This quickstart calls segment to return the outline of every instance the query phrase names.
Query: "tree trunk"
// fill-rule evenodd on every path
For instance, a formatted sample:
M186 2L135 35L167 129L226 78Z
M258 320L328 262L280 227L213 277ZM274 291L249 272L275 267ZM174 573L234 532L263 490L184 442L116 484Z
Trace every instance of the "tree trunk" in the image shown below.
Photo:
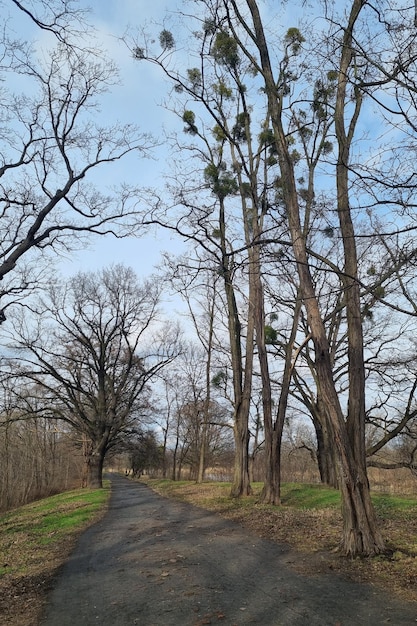
M317 447L316 450L316 459L322 483L334 488L338 488L339 483L337 467L338 467L337 453L332 435L332 428L325 411L324 404L320 396L320 386L316 375L317 396L316 400L312 401L311 397L303 391L302 385L298 385L299 391L303 397L303 401L310 414L313 424L315 430Z
M254 481L255 483L254 473L255 453L253 452L249 455L248 460L248 469L249 481L251 485Z
M166 429L163 429L164 436L163 436L162 457L162 477L165 478L167 477L167 438L168 428L164 428Z
M330 428L321 411L320 415L320 419L312 413L313 423L315 429L317 442L317 459L321 482L333 488L338 488L338 483L337 460L335 453L334 446L331 441L330 436Z
M249 495L252 493L249 477L249 441L250 437L249 428L249 418L252 383L253 355L253 337L254 333L253 316L249 311L248 319L245 362L245 374L243 387L238 396L238 402L235 408L234 427L235 452L234 477L231 492L231 497L239 497Z
M222 251L222 271L226 296L228 325L233 377L234 403L234 432L235 450L234 473L231 496L236 497L250 495L251 491L249 479L249 422L250 400L252 386L253 364L253 352L254 322L253 307L249 304L245 357L245 366L243 366L243 359L241 341L241 326L234 288L231 267L231 258L227 251L225 212L224 202L220 198L219 228Z
M369 487L366 475L360 463L355 463L355 456L351 447L340 403L333 379L329 346L309 266L305 238L301 226L293 163L288 147L287 139L282 123L282 103L272 71L268 48L256 0L246 0L253 19L254 32L260 56L281 174L283 196L287 210L290 234L300 282L300 288L315 349L317 377L320 387L320 392L329 421L331 432L338 455L338 466L342 499L343 524L342 551L349 556L380 554L384 549L384 542L377 528L376 520L370 497Z
M255 465L256 457L259 452L259 434L261 427L261 417L259 413L258 407L257 406L255 426L255 431L253 437L253 445L252 450L249 456L249 477L250 483L255 482Z
M234 463L234 470L233 481L231 489L231 497L239 498L238 497L250 495L252 491L249 480L249 434L248 421L247 416L249 411L246 401L243 406L239 406L239 410L235 416L234 429L235 448Z
M102 478L104 459L104 455L102 451L98 450L93 450L90 455L86 456L86 487L92 489L101 489L103 486Z
M172 473L171 477L173 481L177 481L177 468L178 462L179 440L178 425L177 423L177 428L175 444L173 453L172 468Z
M261 379L262 400L265 443L264 451L265 459L265 473L264 484L260 500L265 503L274 504L280 504L279 483L276 473L277 466L276 449L272 416L272 395L267 352L265 338L265 327L264 296L261 275L261 268L258 245L249 252L249 275L250 285L249 298L254 309L255 330L256 342ZM258 224L254 224L254 237L260 236Z
M363 350L363 335L357 262L356 241L349 200L349 175L350 149L362 104L362 96L360 91L354 87L354 109L346 132L346 104L349 67L354 60L352 44L354 26L364 4L363 0L353 0L347 26L344 33L341 54L335 112L335 126L338 145L338 160L336 169L338 213L343 243L345 263L343 280L346 303L348 334L349 385L347 425L347 435L355 473L355 481L345 480L340 483L343 497L344 537L343 536L344 551L349 554L372 554L384 549L383 539L377 529L375 516L370 497L366 466L365 439L365 376ZM351 106L351 98L349 94L349 106Z
M318 319L312 319L312 326L316 327L312 334L314 338L317 370L318 378L321 384L323 401L328 414L331 434L334 438L338 461L339 485L342 497L343 531L341 543L341 551L348 556L369 556L379 554L385 551L385 545L381 534L378 529L375 514L370 496L368 479L360 464L357 463L351 447L346 426L341 409L339 400L332 377L331 365L326 336L323 329L323 333L320 337L320 325Z
M198 468L197 473L197 480L196 478L197 485L203 483L204 479L205 468L206 460L205 462L206 452L207 428L207 423L208 422L204 421L202 427L201 440L199 452Z
M209 325L206 349L207 356L206 360L205 375L206 397L204 403L204 410L199 460L197 483L202 483L204 479L204 475L206 466L207 436L208 427L210 419L211 391L211 366L214 331L215 303L215 292L214 292L209 311Z
M297 291L297 299L295 305L294 314L291 331L288 343L285 349L285 359L284 368L276 418L273 431L273 451L271 460L273 464L272 473L272 477L275 486L273 491L274 499L273 504L281 504L281 453L282 439L291 381L293 369L292 356L298 328L299 318L301 311L301 300Z
M349 67L353 60L352 41L354 25L364 4L363 0L354 0L352 5L341 48L341 54L335 111L335 127L338 144L338 158L336 170L338 218L341 230L345 259L343 279L344 293L346 304L348 335L348 352L349 388L347 425L349 437L356 463L360 465L363 472L366 473L365 432L365 375L363 349L363 334L355 232L351 214L349 192L349 174L350 150L362 103L362 96L360 91L354 88L354 109L349 124L347 124L346 104ZM349 93L349 107L353 97ZM345 125L349 126L347 131Z

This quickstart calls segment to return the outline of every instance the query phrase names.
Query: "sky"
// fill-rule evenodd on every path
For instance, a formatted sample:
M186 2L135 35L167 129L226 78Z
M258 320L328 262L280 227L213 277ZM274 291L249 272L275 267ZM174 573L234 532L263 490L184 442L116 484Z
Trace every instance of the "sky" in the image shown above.
M145 132L149 132L157 139L163 140L163 129L181 131L184 124L162 105L171 88L158 68L150 63L135 61L121 39L126 32L144 29L147 34L155 33L156 37L164 26L170 27L171 19L180 29L179 8L190 13L194 4L185 0L78 0L79 5L90 10L88 19L94 27L99 41L111 59L115 61L120 71L121 83L101 100L103 119L136 124ZM148 233L142 237L119 240L109 237L102 238L98 237L91 238L89 247L68 255L58 263L58 270L67 276L74 274L80 270L95 270L111 263L124 263L133 267L139 276L147 277L161 260L161 251L179 253L185 250L184 242L166 232L159 231ZM164 173L169 173L169 154L163 144L153 151L153 157L148 159L128 158L117 164L99 169L98 185L125 180L140 187L164 188ZM259 6L264 16L264 23L273 28L275 23L280 27L285 23L289 26L297 25L303 3L286 0L276 1L260 1ZM272 19L273 12L279 12L279 19ZM11 4L0 0L0 5L7 6ZM187 55L188 51L185 47L180 54ZM37 30L37 37L44 35ZM22 23L28 20L22 16Z
M120 162L95 169L93 180L97 187L104 192L106 186L126 182L139 187L150 187L162 190L165 184L164 175L169 173L169 153L164 142L163 130L181 132L185 124L163 105L172 87L163 76L161 69L147 62L139 62L133 58L122 38L125 34L143 31L150 37L155 36L157 46L159 33L164 27L173 28L174 36L179 38L182 25L179 10L192 13L193 3L187 0L74 0L74 4L88 10L87 20L94 28L98 43L105 51L107 55L118 67L120 74L120 83L113 87L110 93L100 97L101 119L104 123L137 124L143 133L149 133L161 142L148 159L130 156ZM162 253L181 254L186 250L186 244L174 235L162 230L154 230L140 236L118 239L110 236L90 238L87 247L50 257L55 279L71 277L80 271L96 271L112 264L122 263L132 267L140 279L148 278L162 261ZM5 11L3 17L10 20L8 27L14 28L17 39L30 41L34 38L36 50L47 57L51 46L57 44L54 37L35 27L29 18L20 11L8 0L0 0L0 9ZM178 296L168 293L164 300L164 310L178 311L185 310ZM193 67L189 50L185 44L178 53ZM18 89L27 90L27 85L19 83L24 77L14 76ZM40 3L35 0L27 5L38 11ZM262 3L262 10L266 10L267 4Z
M145 63L139 63L132 58L126 46L119 40L128 29L135 30L146 26L158 33L167 13L175 4L175 0L92 0L79 3L92 9L89 18L96 30L98 38L109 55L119 67L121 82L102 102L102 110L105 115L121 122L138 124L141 130L161 139L163 129L179 123L172 114L162 107L162 102L168 91L168 86L157 68ZM162 250L177 254L183 250L183 243L165 232L148 233L143 237L118 240L110 236L92 238L88 248L80 251L62 263L60 269L65 274L73 274L80 270L95 270L112 263L122 263L132 266L140 278L152 273L160 260ZM115 166L111 166L111 176L142 187L152 186L159 187L164 186L163 173L166 169L166 150L162 146L154 150L150 159L127 158ZM102 170L103 182L108 183L109 167Z
M181 132L183 124L174 114L163 106L164 99L168 97L170 87L159 68L149 63L135 61L126 46L121 40L125 33L144 30L146 34L155 33L156 39L163 26L169 28L172 20L178 29L182 28L177 8L191 12L193 4L184 0L79 0L79 5L90 10L88 20L94 27L99 42L119 68L121 83L101 99L102 118L110 123L115 122L137 124L144 133L150 133L157 139L162 140L162 144L153 151L152 158L147 159L130 157L118 163L98 169L94 178L98 186L125 181L140 187L154 187L160 190L164 188L164 173L169 173L169 154L163 143L163 130ZM185 244L173 235L161 230L149 232L144 236L127 238L120 240L110 237L92 237L88 247L66 255L57 264L57 271L65 276L71 276L81 270L86 271L100 269L110 264L123 263L132 267L140 277L148 277L161 260L161 254L164 250L174 254L185 251ZM280 16L277 24L281 27L283 23L293 26L300 14L292 2L259 2L260 9L265 14L269 11L280 11ZM179 53L187 57L190 52L184 47ZM43 33L36 31L41 47ZM264 17L265 23L274 24L272 20ZM179 33L175 29L174 36Z
M156 138L163 139L162 129L182 131L183 123L162 105L168 95L170 88L157 67L148 63L135 61L120 38L128 31L144 28L146 33L154 32L156 36L171 18L176 19L176 7L182 3L189 11L192 3L186 5L179 0L79 0L80 6L92 8L88 19L96 29L97 37L110 58L116 62L120 71L121 83L102 99L102 115L111 122L118 120L122 123L138 124L144 132L152 133ZM123 263L132 267L140 278L146 278L153 273L161 258L161 252L180 253L185 250L185 244L165 231L119 240L110 237L91 237L89 248L65 255L57 263L57 271L69 277L80 271L98 270L111 264ZM162 189L164 184L164 173L169 173L169 155L163 143L155 151L151 159L129 158L119 164L103 168L96 181L106 186L110 181L116 183L125 180L138 186ZM276 28L286 22L288 26L297 25L299 16L292 0L260 2L262 12L277 11L284 5ZM179 299L168 293L163 306L176 312L184 309ZM265 23L275 28L274 20L266 18ZM182 53L187 55L188 51L184 49ZM0 7L5 4L0 0ZM302 5L301 0L297 4Z
M150 63L134 61L128 49L121 39L125 33L143 30L148 35L153 32L157 38L162 28L175 24L174 37L182 25L178 10L192 12L193 4L184 0L78 0L79 7L89 9L88 20L94 27L98 41L119 69L121 82L100 100L102 118L110 123L118 121L122 124L129 123L137 124L144 133L150 133L158 140L162 140L162 145L155 149L149 159L128 157L121 162L95 170L94 180L99 187L123 181L142 187L153 187L161 190L164 186L164 173L169 172L169 154L163 143L163 131L182 131L183 124L174 114L163 107L163 101L168 97L170 86L164 78L160 69ZM143 236L118 240L110 236L102 237L92 237L88 247L68 254L57 262L57 272L69 277L80 271L96 270L113 263L122 263L132 266L140 278L149 276L161 260L161 252L166 251L174 254L184 252L185 244L173 235L163 231L152 231ZM283 2L259 3L263 13L271 8L280 11L280 19L294 19L285 14L291 3ZM48 41L48 35L35 28L35 35L40 50ZM18 18L23 30L18 35L24 36L24 29L31 25L29 19L17 11ZM188 58L189 51L184 46L179 53ZM12 4L0 2L1 5L13 10Z
M162 129L181 131L183 125L174 114L163 107L163 101L168 96L170 87L158 68L150 64L135 61L120 39L125 32L144 29L146 33L153 32L157 36L163 27L172 22L181 28L181 21L178 16L178 7L185 11L192 11L192 3L173 0L80 0L80 5L91 8L90 19L97 31L98 36L109 55L119 66L122 84L103 100L103 110L111 119L116 113L120 121L137 123L146 132L150 132L157 138L162 138ZM80 251L60 265L64 274L73 274L80 270L101 268L105 264L122 262L133 267L139 276L148 276L161 259L161 252L180 253L185 250L185 244L169 233L159 231L140 238L117 240L108 237L91 239L89 249ZM122 163L123 175L139 186L153 186L162 190L164 183L164 172L168 171L168 154L163 145L154 151L152 159L139 161L132 158ZM259 5L262 12L266 12L270 6L277 11L280 6L280 19L293 20L290 3L263 3ZM117 168L112 168L112 175L116 175ZM182 54L187 55L188 50L182 50Z
M118 68L121 82L113 86L110 92L99 97L99 106L101 110L97 116L97 124L110 126L115 123L138 125L140 132L152 134L160 143L147 159L133 154L116 163L104 165L94 169L83 182L91 181L101 192L106 193L106 187L112 189L124 182L136 187L151 187L161 190L164 185L164 174L167 170L168 152L163 140L163 129L182 131L182 122L162 105L171 88L158 68L149 63L136 61L121 38L128 32L144 30L147 34L154 33L156 39L169 18L174 13L178 0L72 0L73 6L88 10L87 22L93 26L98 45ZM97 271L114 264L122 263L133 268L139 279L146 279L155 272L157 266L162 260L161 253L166 251L172 254L179 254L185 251L185 242L165 231L154 229L141 236L118 239L111 236L91 236L87 246L77 250L64 251L61 247L45 257L53 280L64 281L81 271ZM56 46L56 38L35 26L28 16L18 9L11 0L0 0L0 9L3 21L7 24L7 32L11 39L32 43L39 56L48 59L51 48ZM32 84L26 76L16 73L6 75L8 80L6 87L11 93L31 95ZM165 317L167 310L173 317L184 308L180 298L166 291L161 307ZM23 4L40 16L42 5L40 0L29 0ZM49 271L44 272L44 259L38 265L43 279L49 280ZM32 259L30 254L25 258Z

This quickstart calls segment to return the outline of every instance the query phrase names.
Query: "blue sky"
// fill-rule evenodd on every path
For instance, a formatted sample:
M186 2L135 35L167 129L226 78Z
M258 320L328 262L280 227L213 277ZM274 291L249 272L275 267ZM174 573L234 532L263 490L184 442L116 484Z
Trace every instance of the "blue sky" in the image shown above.
M102 118L110 124L114 122L138 124L142 131L151 133L163 141L163 129L180 131L183 125L173 114L161 105L169 93L170 87L156 66L148 63L134 61L121 38L127 30L135 31L144 28L146 33L155 33L156 37L162 28L172 19L180 24L176 7L181 7L186 12L192 12L193 3L177 0L79 0L80 7L90 8L89 21L94 25L99 42L119 68L121 83L101 100ZM148 276L160 260L162 251L179 252L185 250L180 240L167 232L159 231L139 238L115 239L111 237L92 237L88 248L70 254L58 264L57 269L65 275L71 275L80 270L95 270L112 263L122 262L132 266L139 276ZM169 162L167 149L162 145L154 151L152 159L141 159L130 157L119 164L103 167L94 178L98 185L124 181L140 186L164 189L164 172L168 172ZM283 22L293 26L301 12L291 3L260 2L261 12L280 11L280 16L276 23L281 29ZM266 23L273 26L274 22L269 15ZM43 33L36 32L42 46ZM185 47L183 52L186 56L188 52Z
M148 24L157 33L166 16L167 11L175 6L175 0L117 0L86 0L79 3L91 8L90 19L97 31L97 35L110 58L114 60L120 71L121 83L102 99L102 112L109 120L138 124L143 132L150 132L157 138L162 138L162 129L178 123L172 114L164 109L161 104L169 88L157 68L145 63L139 63L131 57L127 48L120 40L128 28L139 29ZM181 252L182 244L167 233L159 232L141 237L118 240L111 237L96 237L91 239L89 247L80 251L60 264L59 270L66 274L72 274L80 270L95 270L112 263L124 263L133 267L139 276L149 276L160 259L161 251ZM155 150L151 159L128 158L119 164L102 169L103 183L108 184L109 174L114 181L121 180L140 186L153 186L162 188L167 151L161 147Z
M158 33L170 21L180 26L179 8L186 13L193 10L193 3L178 0L80 0L80 5L90 8L90 19L96 28L98 37L109 56L119 66L122 84L102 100L102 108L108 119L115 118L124 123L137 123L144 132L149 132L158 138L162 138L162 128L181 130L182 124L173 114L162 106L163 100L169 93L170 87L159 68L151 64L138 62L131 58L127 49L120 39L127 30L135 31L145 28L146 33ZM180 252L185 249L180 241L168 233L159 231L157 235L150 234L139 239L116 240L111 238L96 238L91 240L89 249L81 251L63 264L61 269L66 273L73 273L81 269L96 269L112 262L123 262L132 266L139 275L148 275L160 259L161 251ZM122 167L112 167L112 176L118 176L122 173L129 181L141 186L153 186L162 190L164 184L163 173L167 171L167 151L163 146L154 151L154 159L138 161L131 158L123 162ZM296 10L283 3L260 3L261 12L268 12L270 7L280 11L280 21L292 20ZM108 170L103 170L103 177L107 182ZM188 51L184 48L183 52L186 56Z

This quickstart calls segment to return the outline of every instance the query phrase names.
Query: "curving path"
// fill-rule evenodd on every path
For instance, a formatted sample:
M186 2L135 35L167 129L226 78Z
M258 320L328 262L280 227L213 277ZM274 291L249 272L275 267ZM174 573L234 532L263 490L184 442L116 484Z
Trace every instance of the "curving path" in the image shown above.
M306 577L295 573L289 565L290 555L286 547L255 537L241 527L214 514L189 505L166 499L156 494L146 486L114 475L109 510L103 520L85 532L57 580L45 612L42 626L128 626L201 626L205 624L281 626L397 626L417 624L417 606L403 604L376 590L372 586L349 582L333 574Z

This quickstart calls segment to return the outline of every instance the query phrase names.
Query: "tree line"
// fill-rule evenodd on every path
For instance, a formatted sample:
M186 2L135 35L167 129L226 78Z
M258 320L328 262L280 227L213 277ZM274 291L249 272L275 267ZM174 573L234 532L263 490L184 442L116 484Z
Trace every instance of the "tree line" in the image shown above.
M168 182L166 190L139 190L125 185L112 196L91 187L90 171L135 152L145 153L152 141L132 127L98 128L92 113L96 99L113 80L114 67L102 60L102 51L81 47L83 18L65 1L63 13L46 14L54 4L39 2L43 11L36 15L20 3L9 2L39 29L46 29L58 44L49 61L37 64L34 51L4 35L2 72L6 78L20 74L39 88L25 100L8 90L2 107L8 123L2 128L1 199L2 316L10 353L4 357L4 389L13 412L3 409L4 427L17 419L41 419L66 425L84 449L88 485L100 485L104 459L116 449L130 449L135 472L144 466L143 450L157 451L142 429L146 421L159 424L163 472L170 446L172 478L179 477L184 461L192 466L195 479L201 481L217 455L228 450L233 432L233 498L251 494L253 460L261 450L265 503L280 505L281 457L284 428L296 415L312 422L320 480L341 490L344 525L340 549L347 555L374 555L386 550L371 503L367 466L416 468L415 237L414 166L416 36L413 7L353 0L345 6L317 0L291 25L284 20L284 7L262 6L254 0L198 0L192 17L183 13L184 37L198 64L191 67L181 54L184 44L166 25L160 33L124 38L135 61L156 65L172 85L169 103L180 129L166 138ZM42 290L42 266L34 264L88 234L139 235L155 223L189 242L187 254L178 258L165 256L158 279L141 283L128 267L113 266L94 275L82 273L63 286L50 283ZM162 322L158 309L162 283L183 296L197 343L188 345L176 324ZM27 299L31 292L41 290L40 297ZM264 17L276 10L273 22Z
M183 66L175 51L182 46L167 28L160 33L158 50L146 37L130 43L133 55L141 62L156 64L172 83L172 109L182 119L184 134L171 139L191 160L181 158L171 189L173 199L144 215L144 223L156 222L190 240L195 249L194 270L211 266L222 278L233 395L236 462L232 496L250 494L249 465L249 413L256 365L261 388L265 458L264 502L280 504L280 447L289 399L294 392L312 417L317 436L322 477L342 490L344 521L342 548L346 554L375 554L385 550L371 502L367 474L367 456L383 448L405 425L412 425L415 404L413 379L402 369L404 395L399 393L400 411L389 410L395 391L384 384L393 373L391 355L398 364L396 330L381 334L386 313L401 327L401 343L414 325L413 267L415 254L412 182L415 176L406 159L414 131L414 100L415 28L412 8L373 5L359 0L342 7L329 3L315 3L310 17L304 12L304 29L298 24L276 33L279 14L272 30L262 17L259 4L252 0L243 4L225 0L200 2L193 29L196 67ZM367 449L366 428L373 421L375 441ZM275 344L280 365L272 357L269 344ZM371 117L381 126L364 130ZM369 394L372 383L379 389ZM272 377L278 380L273 392Z

